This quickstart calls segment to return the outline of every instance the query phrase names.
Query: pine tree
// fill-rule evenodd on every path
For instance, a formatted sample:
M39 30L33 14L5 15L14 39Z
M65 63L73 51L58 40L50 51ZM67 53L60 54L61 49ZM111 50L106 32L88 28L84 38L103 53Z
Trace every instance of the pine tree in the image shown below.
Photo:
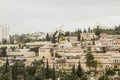
M83 74L83 71L81 67L80 61L79 61L76 73L78 75L76 76L80 78Z

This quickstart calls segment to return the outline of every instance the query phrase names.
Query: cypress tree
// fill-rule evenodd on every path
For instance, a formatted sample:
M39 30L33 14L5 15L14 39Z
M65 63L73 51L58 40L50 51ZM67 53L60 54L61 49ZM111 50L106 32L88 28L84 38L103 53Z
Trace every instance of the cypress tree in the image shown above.
M56 43L56 39L55 35L53 35L52 40L51 42L54 43Z
M75 77L76 73L75 68L75 64L74 63L72 69L72 73Z
M5 72L9 72L9 61L7 56L5 68Z
M94 36L93 34L93 45L95 45L95 41Z
M7 48L6 47L2 47L2 56L5 57L6 57L7 53L6 50Z
M50 41L50 37L48 33L46 35L46 41Z
M47 58L46 66L46 70L45 68L46 72L45 70L46 78L47 79L51 77L51 71L49 67L48 60Z
M56 74L55 76L56 72L55 74L55 68L53 63L52 75L52 80L56 80Z
M77 35L77 40L80 41L81 39L80 30L78 28Z
M80 61L79 61L76 73L78 75L76 76L80 78L83 74L83 71L81 67Z
M17 80L17 62L12 66L11 70L12 68L12 80Z

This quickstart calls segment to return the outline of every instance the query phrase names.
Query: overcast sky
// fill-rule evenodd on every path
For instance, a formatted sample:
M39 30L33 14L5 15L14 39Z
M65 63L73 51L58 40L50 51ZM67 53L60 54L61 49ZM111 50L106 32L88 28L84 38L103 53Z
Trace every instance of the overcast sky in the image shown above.
M54 31L56 28L61 26L62 24L64 30L68 30L73 31L78 28L86 28L89 26L93 27L93 25L95 25L98 23L103 24L101 25L111 26L109 27L120 24L120 0L0 0L0 25L6 25L10 27L10 32L11 34L20 33L18 34L25 33L39 31L47 32Z

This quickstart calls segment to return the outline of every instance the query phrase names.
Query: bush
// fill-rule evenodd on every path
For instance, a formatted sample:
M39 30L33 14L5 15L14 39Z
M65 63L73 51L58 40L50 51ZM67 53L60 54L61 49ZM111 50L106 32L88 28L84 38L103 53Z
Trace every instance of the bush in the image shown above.
M110 69L106 71L106 75L109 76L114 76L115 75L115 71L114 70L110 70Z

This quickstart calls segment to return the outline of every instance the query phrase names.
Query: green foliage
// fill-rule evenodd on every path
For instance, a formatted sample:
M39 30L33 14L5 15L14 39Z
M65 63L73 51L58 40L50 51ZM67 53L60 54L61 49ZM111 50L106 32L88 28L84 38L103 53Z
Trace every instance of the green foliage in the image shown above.
M88 67L92 67L92 63L94 59L94 56L90 53L92 52L88 52L86 55L86 64Z
M12 80L17 80L17 66L18 66L17 62L11 67L12 73Z
M55 68L53 64L52 75L52 80L56 80L56 77Z
M10 70L9 61L7 57L6 62L1 68L0 66L0 80L10 80Z
M54 33L51 40L52 43L56 43L56 41L57 43L56 38Z
M73 65L72 69L72 73L75 77L76 74L75 65Z
M47 59L45 71L46 79L50 78L51 76L51 69L49 68L48 59Z
M27 75L25 79L26 80L34 80L34 77L29 75ZM41 79L40 78L40 80L41 80Z
M12 46L10 47L11 51L15 51L16 47L15 49L15 45L13 48Z
M94 67L96 71L97 64L97 60L94 59L94 57L91 52L91 47L87 47L87 54L85 55L86 59L86 64L91 70L91 67Z
M36 59L30 64L33 66L35 66L35 68L39 68L40 66L44 64L43 60L36 60Z
M6 51L7 47L2 47L2 55L0 56L5 57L7 56L7 52Z
M94 31L97 36L98 35L101 33L105 33L111 35L120 35L120 24L119 26L115 26L115 28L111 29L102 29L97 26L96 30L95 28Z
M39 48L40 47L33 47L35 48L30 48L30 51L34 51L36 55L37 56L38 56Z
M95 39L93 37L93 45L95 45Z
M96 34L99 38L100 36L100 30L98 25L97 28L95 30L95 36Z
M79 61L76 73L77 77L79 77L79 78L83 75L83 71L81 67L80 61Z
M106 71L106 75L109 76L114 76L115 75L115 71L109 69L109 70Z
M70 32L68 30L66 33L65 31L65 36L70 36Z
M50 37L48 33L47 33L46 37L46 41L50 41Z
M119 77L120 75L120 70L118 73Z
M108 77L104 75L102 76L97 80L108 80Z
M77 35L77 40L80 41L81 39L80 30L78 28Z
M71 74L64 74L64 76L60 78L62 79L60 80L79 80L79 78L78 77Z
M9 74L5 74L5 75L0 76L0 80L10 80L10 78Z
M2 42L3 44L7 44L7 40L5 39L3 39Z
M5 72L9 72L9 61L7 56L5 67Z
M88 80L86 75L82 75L80 79L81 80Z

